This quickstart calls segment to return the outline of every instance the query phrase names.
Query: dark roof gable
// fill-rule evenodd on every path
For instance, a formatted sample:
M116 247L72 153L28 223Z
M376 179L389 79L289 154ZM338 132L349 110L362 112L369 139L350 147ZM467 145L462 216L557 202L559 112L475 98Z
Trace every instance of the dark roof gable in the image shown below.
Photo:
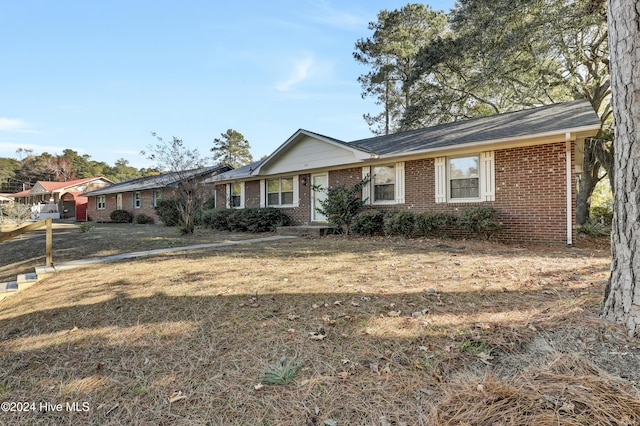
M216 165L202 168L177 172L172 172L138 178L126 181L88 192L82 195L88 196L92 196L117 193L157 189L175 186L181 182L196 177L201 177L225 172L233 169L227 165Z

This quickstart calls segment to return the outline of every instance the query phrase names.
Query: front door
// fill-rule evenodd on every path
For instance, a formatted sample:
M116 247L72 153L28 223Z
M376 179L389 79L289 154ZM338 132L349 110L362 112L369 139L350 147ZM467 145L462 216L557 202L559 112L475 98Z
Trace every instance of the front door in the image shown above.
M324 173L325 174L315 174L311 175L311 216L312 222L326 222L327 220L326 216L320 213L316 209L316 207L320 207L320 202L326 199L326 190L328 187L328 174ZM325 189L320 191L313 189L317 187Z

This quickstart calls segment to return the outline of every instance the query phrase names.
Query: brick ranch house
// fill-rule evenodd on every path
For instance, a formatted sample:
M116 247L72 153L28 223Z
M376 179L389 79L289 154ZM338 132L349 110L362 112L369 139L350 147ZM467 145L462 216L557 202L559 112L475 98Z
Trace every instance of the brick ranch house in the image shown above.
M347 142L300 129L263 161L212 177L205 182L214 184L218 205L233 208L265 207L269 206L281 208L299 225L322 223L327 220L315 210L324 193L313 190L315 186L354 185L368 175L372 178L362 194L370 208L396 208L420 212L457 211L472 206L489 206L496 209L506 230L497 237L505 241L573 244L576 234L574 209L577 175L581 172L584 138L595 136L600 126L599 118L586 100L551 105L388 135Z
M111 222L110 215L113 210L127 210L134 218L140 214L144 214L153 218L156 223L161 222L154 211L159 199L172 195L173 191L181 182L192 179L203 180L232 169L226 165L218 165L208 167L178 172L172 172L138 178L115 184L82 194L88 198L88 213L90 220L101 222ZM212 196L211 191L207 196Z
M114 182L104 177L92 177L62 182L40 181L36 182L32 188L21 192L7 195L15 201L22 204L31 205L34 218L44 219L50 217L56 219L63 218L74 218L78 221L82 221L86 220L87 203L88 201L86 197L82 196L82 193L98 189L113 184Z

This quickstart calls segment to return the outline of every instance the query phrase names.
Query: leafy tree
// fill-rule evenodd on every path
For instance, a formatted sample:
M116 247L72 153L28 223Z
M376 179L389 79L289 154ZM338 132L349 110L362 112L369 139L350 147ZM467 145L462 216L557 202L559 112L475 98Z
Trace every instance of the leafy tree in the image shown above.
M584 147L584 162L577 200L577 221L582 224L588 217L590 195L601 177L600 166L611 164L611 152L607 129L611 120L611 109L609 105L610 85L608 66L607 22L603 12L604 1L578 0L567 2L563 0L500 0L489 2L478 0L459 0L451 16L451 32L447 37L436 40L422 49L417 60L417 71L412 80L416 99L403 119L403 128L411 128L520 109L530 106L583 98L587 98L600 116L603 129L596 138L587 140Z
M195 169L203 167L203 163L198 150L186 147L181 139L173 137L171 141L166 141L152 132L152 136L156 138L157 142L147 146L147 150L140 152L150 160L154 161L159 170L171 172L177 176L178 184L174 187L172 196L176 204L180 218L180 226L183 232L190 235L194 231L198 214L199 214L204 201L203 189L201 179L194 178L189 172Z
M213 160L230 166L236 168L253 162L253 158L250 152L250 145L249 143L242 134L232 129L228 129L226 133L221 133L221 138L215 138L213 142L214 146L211 150L214 153Z
M327 195L324 200L319 201L320 206L315 208L317 211L327 217L327 221L332 225L348 234L355 217L367 201L362 199L361 192L364 186L371 180L367 177L355 185L350 187L343 184L328 188L324 188L319 186L313 186L313 191L324 191Z
M0 158L0 192L17 192L22 190L21 182L16 179L17 172L20 168L21 164L18 160L11 158Z
M371 67L371 71L357 78L363 87L362 98L370 96L375 98L377 104L383 106L383 111L376 115L364 114L365 119L375 134L388 134L398 130L398 124L403 115L412 102L411 89L408 83L412 74L419 49L444 34L447 18L445 12L432 10L427 4L408 4L399 10L383 10L377 14L378 21L369 23L369 30L375 31L371 37L358 40L355 46L356 50L353 54L356 61Z
M640 120L640 109L634 99L640 91L640 82L637 71L637 65L640 61L640 11L635 0L609 0L608 5L611 54L612 92L612 99L616 129L614 144L615 187L614 192L614 216L612 224L612 262L610 279L606 289L603 316L610 321L623 324L630 336L640 336L640 254L637 242L640 238L640 230L637 224L640 201L638 194L640 179L637 160L640 156L640 134L638 127Z

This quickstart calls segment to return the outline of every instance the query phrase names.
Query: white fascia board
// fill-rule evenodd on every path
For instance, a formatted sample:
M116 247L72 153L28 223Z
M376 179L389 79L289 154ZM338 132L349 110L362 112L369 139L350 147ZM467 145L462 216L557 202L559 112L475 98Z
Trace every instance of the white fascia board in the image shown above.
M263 167L275 160L302 136L310 137L328 144L352 152L357 160L361 161L365 161L372 158L373 154L352 147L345 143L340 143L328 138L324 137L321 135L306 131L304 129L300 129L271 154L255 169L251 173L252 176L261 176L261 171Z
M595 125L550 132L546 132L522 136L504 138L456 145L452 145L428 149L402 152L377 156L376 158L391 158L421 156L421 155L430 154L440 155L444 152L477 149L482 150L489 146L496 147L492 149L498 149L502 145L512 145L522 146L543 144L548 143L548 139L557 138L559 142L564 142L566 133L573 134L575 138L586 137L600 129L600 125ZM533 140L531 144L526 143L527 140Z

